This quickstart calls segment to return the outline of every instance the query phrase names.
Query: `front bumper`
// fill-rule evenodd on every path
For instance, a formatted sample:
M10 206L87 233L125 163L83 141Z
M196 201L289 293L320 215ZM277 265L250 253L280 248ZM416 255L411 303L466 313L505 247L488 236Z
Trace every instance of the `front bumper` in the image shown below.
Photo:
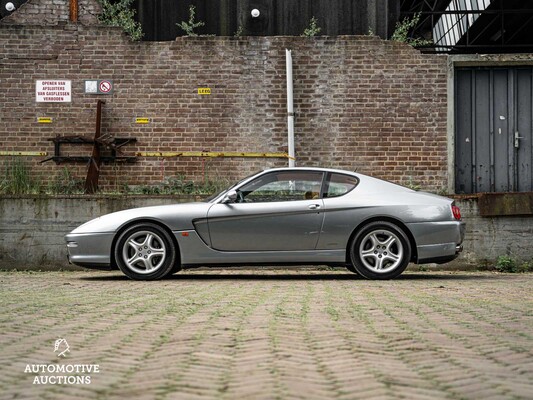
M69 262L81 266L91 268L107 268L111 266L111 250L114 233L88 233L74 234L70 233L65 236L65 240L67 244Z

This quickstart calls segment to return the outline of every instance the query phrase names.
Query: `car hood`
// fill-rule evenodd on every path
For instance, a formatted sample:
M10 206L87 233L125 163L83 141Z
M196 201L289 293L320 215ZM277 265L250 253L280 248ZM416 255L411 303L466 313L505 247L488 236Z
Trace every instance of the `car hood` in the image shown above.
M187 203L146 207L130 209L107 214L89 221L70 232L74 234L87 233L110 233L118 231L125 224L139 220L149 220L161 223L167 226L172 230L185 230L194 229L193 221L199 219L206 218L208 210L213 204L200 202L198 203Z

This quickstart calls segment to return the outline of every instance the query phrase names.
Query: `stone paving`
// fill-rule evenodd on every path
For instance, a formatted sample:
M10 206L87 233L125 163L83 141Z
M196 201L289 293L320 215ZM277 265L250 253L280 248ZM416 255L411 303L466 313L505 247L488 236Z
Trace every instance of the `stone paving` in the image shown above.
M0 399L142 398L151 399L353 399L392 398L423 399L472 399L533 398L533 274L500 274L488 272L409 272L392 281L365 281L344 270L320 269L267 269L195 270L182 272L167 280L155 282L133 282L116 272L0 272ZM68 365L98 365L99 372L68 371ZM57 355L66 348L64 342L55 353L54 344L58 338L65 338L70 348L63 357ZM84 383L57 384L58 376L77 381L73 375L79 375ZM36 373L31 368L45 368Z

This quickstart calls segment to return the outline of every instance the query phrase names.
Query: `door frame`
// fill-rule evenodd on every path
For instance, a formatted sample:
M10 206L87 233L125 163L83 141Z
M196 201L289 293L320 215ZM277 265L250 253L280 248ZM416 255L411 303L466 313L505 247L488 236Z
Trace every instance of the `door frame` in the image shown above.
M533 66L533 54L528 53L526 54L483 54L449 55L447 65L447 95L448 99L447 104L447 160L448 158L447 173L448 178L447 187L448 194L455 194L455 102L455 67L508 67Z

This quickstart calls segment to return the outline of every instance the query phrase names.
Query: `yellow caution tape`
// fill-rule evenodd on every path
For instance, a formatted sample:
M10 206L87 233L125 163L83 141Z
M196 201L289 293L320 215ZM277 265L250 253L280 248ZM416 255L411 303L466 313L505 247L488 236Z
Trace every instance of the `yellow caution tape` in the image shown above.
M237 157L260 158L290 158L287 153L271 153L249 152L137 152L135 156L148 157Z
M40 152L22 151L0 151L0 156L46 156L49 154L46 152Z

